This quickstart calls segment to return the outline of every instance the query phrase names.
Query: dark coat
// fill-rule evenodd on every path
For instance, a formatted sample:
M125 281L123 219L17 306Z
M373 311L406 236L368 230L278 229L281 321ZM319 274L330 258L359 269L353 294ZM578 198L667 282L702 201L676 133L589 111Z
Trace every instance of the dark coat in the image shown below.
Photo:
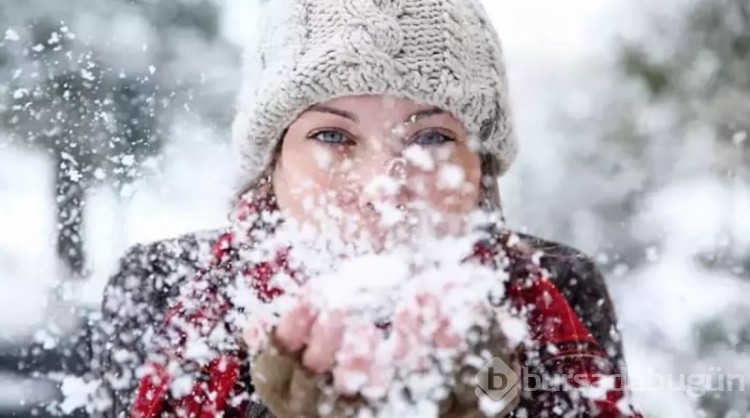
M93 331L93 368L95 376L104 380L97 398L101 400L99 407L103 411L94 415L106 417L127 417L130 412L130 404L138 381L137 370L144 362L147 341L161 323L172 302L179 293L181 285L193 277L210 258L210 249L223 231L217 230L186 235L178 238L132 247L121 260L119 270L110 280L105 290L101 318ZM621 371L624 366L622 348L615 313L603 277L591 260L577 250L556 243L525 235L521 235L528 245L543 252L541 265L550 272L552 280L597 340L613 365ZM261 405L252 405L249 416L260 417L269 415Z

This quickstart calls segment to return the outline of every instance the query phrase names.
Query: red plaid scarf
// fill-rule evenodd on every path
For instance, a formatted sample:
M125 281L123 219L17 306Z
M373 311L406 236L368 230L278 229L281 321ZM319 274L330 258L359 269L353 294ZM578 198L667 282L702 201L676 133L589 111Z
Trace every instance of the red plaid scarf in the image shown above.
M286 253L281 251L271 259L237 270L243 263L238 259L237 240L232 232L226 232L212 247L212 260L208 268L200 272L192 284L194 289L182 296L165 318L161 345L155 344L156 359L148 363L148 372L139 382L131 414L131 418L154 418L163 414L196 418L210 418L231 410L241 413L247 406L250 389L243 382L244 360L240 348L230 343L218 348L219 354L206 362L185 361L187 336L183 325L189 324L203 339L220 327L229 335L237 335L237 328L224 319L233 308L222 291L221 284L205 279L212 274L227 278L237 277L238 272L248 279L261 299L269 302L283 291L269 285L270 279L280 270L294 275L287 265ZM569 386L553 391L530 392L530 397L521 401L530 416L547 416L554 406L577 411L575 417L640 418L640 414L623 401L626 393L616 367L610 364L600 346L563 296L537 264L532 261L532 253L509 231L494 233L493 238L476 244L473 259L497 269L507 269L511 278L507 285L507 294L514 308L528 320L530 340L525 351L524 362L534 373L567 377ZM272 197L243 202L238 208L238 219L245 220L264 211L277 210ZM191 388L176 399L169 389L176 379L174 368L193 370L199 378L190 381ZM603 397L591 399L569 390L584 383L595 384L604 377L612 377ZM266 233L272 225L258 220L248 233L248 237L259 231Z

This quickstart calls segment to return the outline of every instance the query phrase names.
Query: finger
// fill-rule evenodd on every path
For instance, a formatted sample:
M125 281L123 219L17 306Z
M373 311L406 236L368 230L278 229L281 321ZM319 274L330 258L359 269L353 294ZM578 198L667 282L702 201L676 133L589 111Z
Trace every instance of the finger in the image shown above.
M246 325L242 332L242 340L250 352L254 354L265 348L268 344L268 337L272 327L272 322L267 316L256 314L250 316Z
M435 346L434 341L434 335L437 328L436 299L426 294L420 294L415 300L414 304L398 312L394 318L394 332L393 336L395 345L393 361L401 367L409 370L422 371L430 367L430 357L434 352Z
M367 382L368 376L367 372L369 361L362 358L356 358L348 362L347 365L336 365L333 370L334 389L339 393L345 396L354 396Z
M302 358L302 364L310 370L316 373L323 373L332 369L335 359L335 354L340 349L344 333L344 314L340 311L331 311L319 315L317 320L311 329L310 336L307 346Z
M417 306L419 306L419 316L416 320L412 319L410 326L414 327L414 322L421 324L421 328L417 333L421 342L432 342L436 348L447 349L459 349L463 340L453 325L451 317L445 311L437 295L433 293L421 293L416 296ZM472 311L479 315L482 304L474 302L471 306ZM446 287L448 289L456 289L458 285L449 283Z
M429 318L437 316L440 310L440 303L439 299L435 294L426 292L422 292L417 294L415 298L416 303L422 316L426 318Z
M316 318L316 313L312 306L304 301L299 301L290 311L283 316L275 332L275 337L280 346L292 353L300 351L308 341L311 328Z
M377 350L382 334L372 323L357 324L353 329L346 330L341 348L336 354L336 364L333 371L334 387L339 393L346 395L354 395L367 383L375 359L374 354Z
M395 341L394 358L395 361L404 361L407 357L411 348L417 345L419 330L421 326L417 313L412 309L403 309L395 314L393 325L393 337Z
M380 358L376 357L370 364L368 368L367 381L360 390L361 393L371 398L383 398L387 393L393 382L395 371L393 363L386 358ZM374 352L381 353L381 347L386 343L382 340L378 342L378 346L373 348Z
M454 330L450 321L447 317L441 317L438 321L437 328L433 336L435 347L443 349L457 349L461 347L462 339Z

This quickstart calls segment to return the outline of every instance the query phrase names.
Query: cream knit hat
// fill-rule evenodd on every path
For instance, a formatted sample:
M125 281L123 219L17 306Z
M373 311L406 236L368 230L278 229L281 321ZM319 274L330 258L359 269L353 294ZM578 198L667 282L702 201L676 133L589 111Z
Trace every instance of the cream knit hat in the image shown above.
M468 132L479 140L481 154L495 162L495 175L504 174L518 152L509 110L507 81L499 38L479 0L261 0L259 15L261 23L257 44L247 48L238 112L233 127L233 143L241 155L246 177L257 178L271 162L276 147L284 130L307 108L313 104L344 96L372 94L392 95L443 108L461 120Z

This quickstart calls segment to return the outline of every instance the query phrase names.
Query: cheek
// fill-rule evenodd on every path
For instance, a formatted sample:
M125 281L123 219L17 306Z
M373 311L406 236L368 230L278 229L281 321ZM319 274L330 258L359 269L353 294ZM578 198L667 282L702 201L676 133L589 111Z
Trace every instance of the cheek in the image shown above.
M275 192L281 209L299 219L305 221L315 218L316 214L325 214L333 207L345 210L349 213L357 207L358 196L361 189L359 180L365 175L357 170L358 165L355 159L347 155L312 144L303 148L299 147L289 152L282 151L282 155L274 173Z
M434 170L422 172L423 180L417 183L425 183L426 197L432 206L442 211L449 212L469 212L478 206L480 189L481 173L479 158L473 153L468 150L455 150L449 158L435 158L439 161Z

